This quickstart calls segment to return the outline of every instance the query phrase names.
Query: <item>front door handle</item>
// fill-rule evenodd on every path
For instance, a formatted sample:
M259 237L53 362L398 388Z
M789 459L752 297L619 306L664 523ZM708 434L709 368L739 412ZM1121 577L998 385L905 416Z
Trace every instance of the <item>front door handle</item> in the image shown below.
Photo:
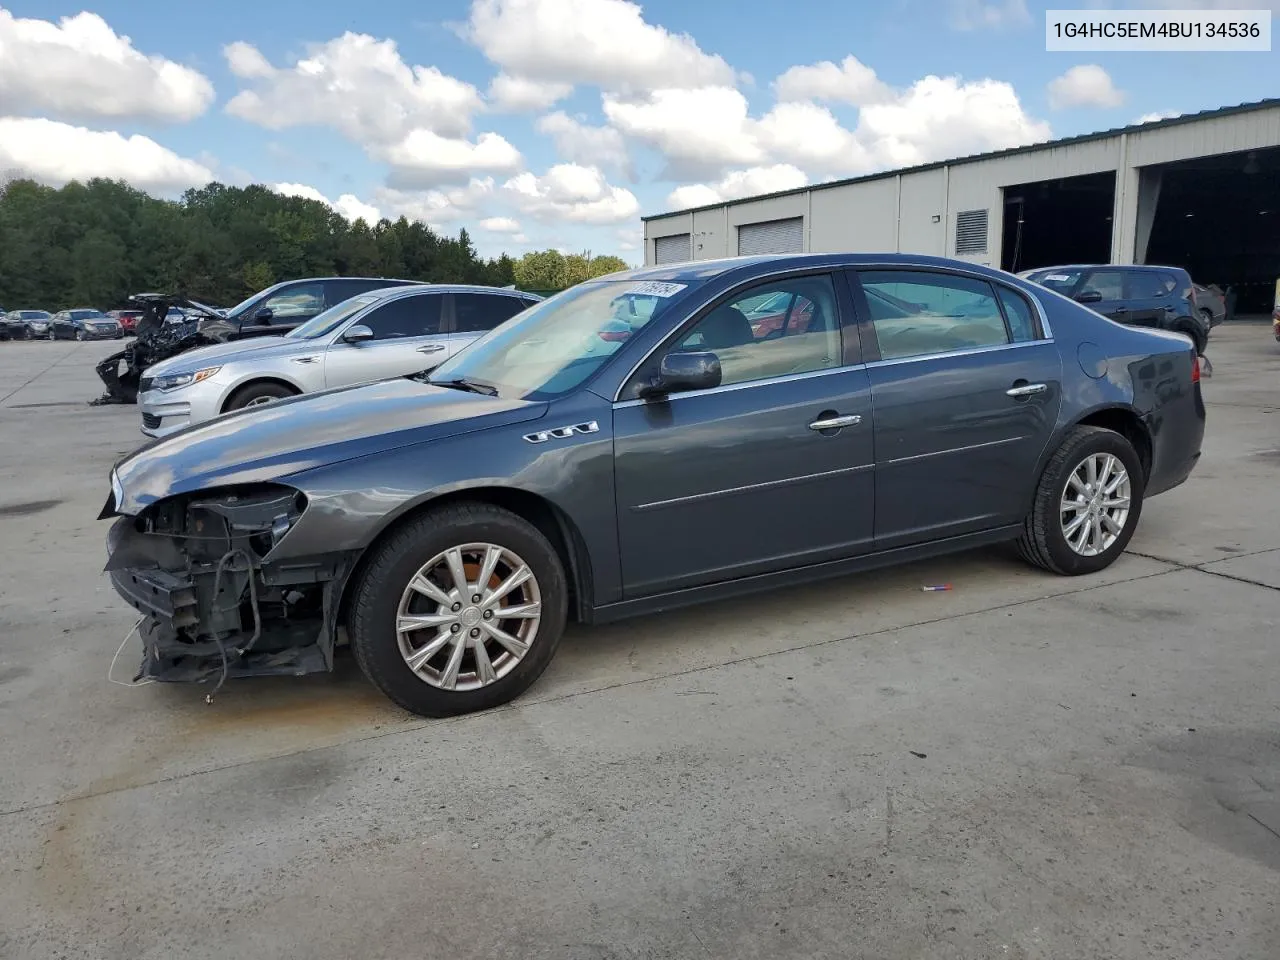
M809 429L816 431L831 430L860 424L862 419L860 415L846 415L826 418L813 421L809 425Z
M1042 393L1048 389L1046 384L1040 383L1031 384L1031 383L1015 385L1005 392L1009 397L1020 398Z
M417 348L417 352L424 353L436 353L447 349L445 345L439 344L428 344Z

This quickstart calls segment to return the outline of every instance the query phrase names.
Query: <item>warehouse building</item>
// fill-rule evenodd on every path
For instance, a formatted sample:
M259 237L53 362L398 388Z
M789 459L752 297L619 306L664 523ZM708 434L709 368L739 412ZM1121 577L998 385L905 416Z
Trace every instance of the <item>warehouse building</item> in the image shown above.
M1184 266L1198 282L1234 289L1238 313L1269 313L1280 267L1280 98L1021 147L643 218L647 265L748 254L794 252L907 252L954 257L1013 271L1066 263L1154 263Z

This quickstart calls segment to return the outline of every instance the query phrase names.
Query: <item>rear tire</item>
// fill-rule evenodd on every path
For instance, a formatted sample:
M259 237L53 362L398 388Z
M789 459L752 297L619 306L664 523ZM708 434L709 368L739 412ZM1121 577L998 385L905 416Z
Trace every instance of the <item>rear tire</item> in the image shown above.
M262 405L297 395L295 391L290 388L278 383L268 382L246 384L234 393L225 406L223 413L242 409L246 407Z
M1180 332L1191 338L1195 346L1197 354L1203 356L1207 345L1207 334L1199 329L1194 323L1184 319L1178 326L1174 328L1176 332Z
M555 548L537 528L512 512L484 503L457 503L430 510L399 528L375 548L354 590L347 621L353 653L365 676L395 703L418 716L441 717L478 711L509 702L531 686L552 660L565 626L569 593L563 567ZM464 586L459 588L448 559L455 550ZM403 628L414 616L431 622ZM518 585L498 595L512 581Z
M1060 575L1073 576L1097 572L1109 566L1124 551L1135 530L1141 514L1145 479L1141 462L1131 443L1119 433L1099 427L1079 426L1070 431L1043 471L1017 547L1025 561ZM1090 461L1101 475L1104 463L1112 469L1105 478L1099 475L1097 484L1088 484ZM1123 479L1114 469L1117 464L1123 470Z

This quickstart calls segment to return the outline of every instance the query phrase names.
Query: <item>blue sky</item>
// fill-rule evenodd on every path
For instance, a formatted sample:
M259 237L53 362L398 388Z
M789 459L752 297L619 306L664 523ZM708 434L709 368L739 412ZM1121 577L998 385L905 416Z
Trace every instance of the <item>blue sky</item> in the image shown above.
M554 247L614 253L638 262L639 217L676 207L1127 124L1145 115L1189 112L1275 96L1280 54L1045 53L1044 6L1021 0L890 0L884 3L651 0L639 6L620 0L387 0L359 5L322 0L189 4L155 0L92 0L91 5L0 0L0 165L56 184L71 176L116 175L158 194L173 195L209 174L231 183L259 182L326 199L348 216L414 215L451 234L465 225L485 254ZM520 97L489 85L500 72L513 79ZM1149 6L1210 6L1171 0Z

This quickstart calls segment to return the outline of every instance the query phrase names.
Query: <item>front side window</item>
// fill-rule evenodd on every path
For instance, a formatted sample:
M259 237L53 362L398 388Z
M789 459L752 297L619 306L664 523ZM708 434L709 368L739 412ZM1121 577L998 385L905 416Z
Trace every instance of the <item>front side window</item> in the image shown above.
M1011 340L991 283L974 278L917 271L866 271L859 274L882 359L897 359L1007 344Z
M267 297L259 307L272 310L273 319L306 318L315 316L324 309L324 293L322 285L318 283L310 283L288 287Z
M500 396L533 400L555 399L578 387L626 343L630 335L663 318L672 304L691 284L626 280L587 281L535 305L481 337L464 351L442 364L431 376L429 382L471 384L496 391ZM617 337L620 322L615 315L615 300L629 296L650 297L657 301L649 317L634 317L627 326L628 337Z
M458 292L454 294L455 328L457 332L483 332L491 330L523 309L525 304L519 299L512 296Z
M835 293L830 275L772 280L714 308L679 340L676 351L712 351L721 363L723 385L809 372L841 365L841 343Z
M1097 270L1092 272L1085 281L1080 294L1095 292L1101 295L1101 300L1119 300L1124 299L1124 272L1117 270Z
M426 294L401 297L381 305L369 313L361 322L373 331L375 340L387 340L425 336L440 333L442 295L436 294Z
M378 301L377 297L365 295L348 299L325 311L290 331L284 336L294 339L316 339L333 332L342 323L359 311Z

